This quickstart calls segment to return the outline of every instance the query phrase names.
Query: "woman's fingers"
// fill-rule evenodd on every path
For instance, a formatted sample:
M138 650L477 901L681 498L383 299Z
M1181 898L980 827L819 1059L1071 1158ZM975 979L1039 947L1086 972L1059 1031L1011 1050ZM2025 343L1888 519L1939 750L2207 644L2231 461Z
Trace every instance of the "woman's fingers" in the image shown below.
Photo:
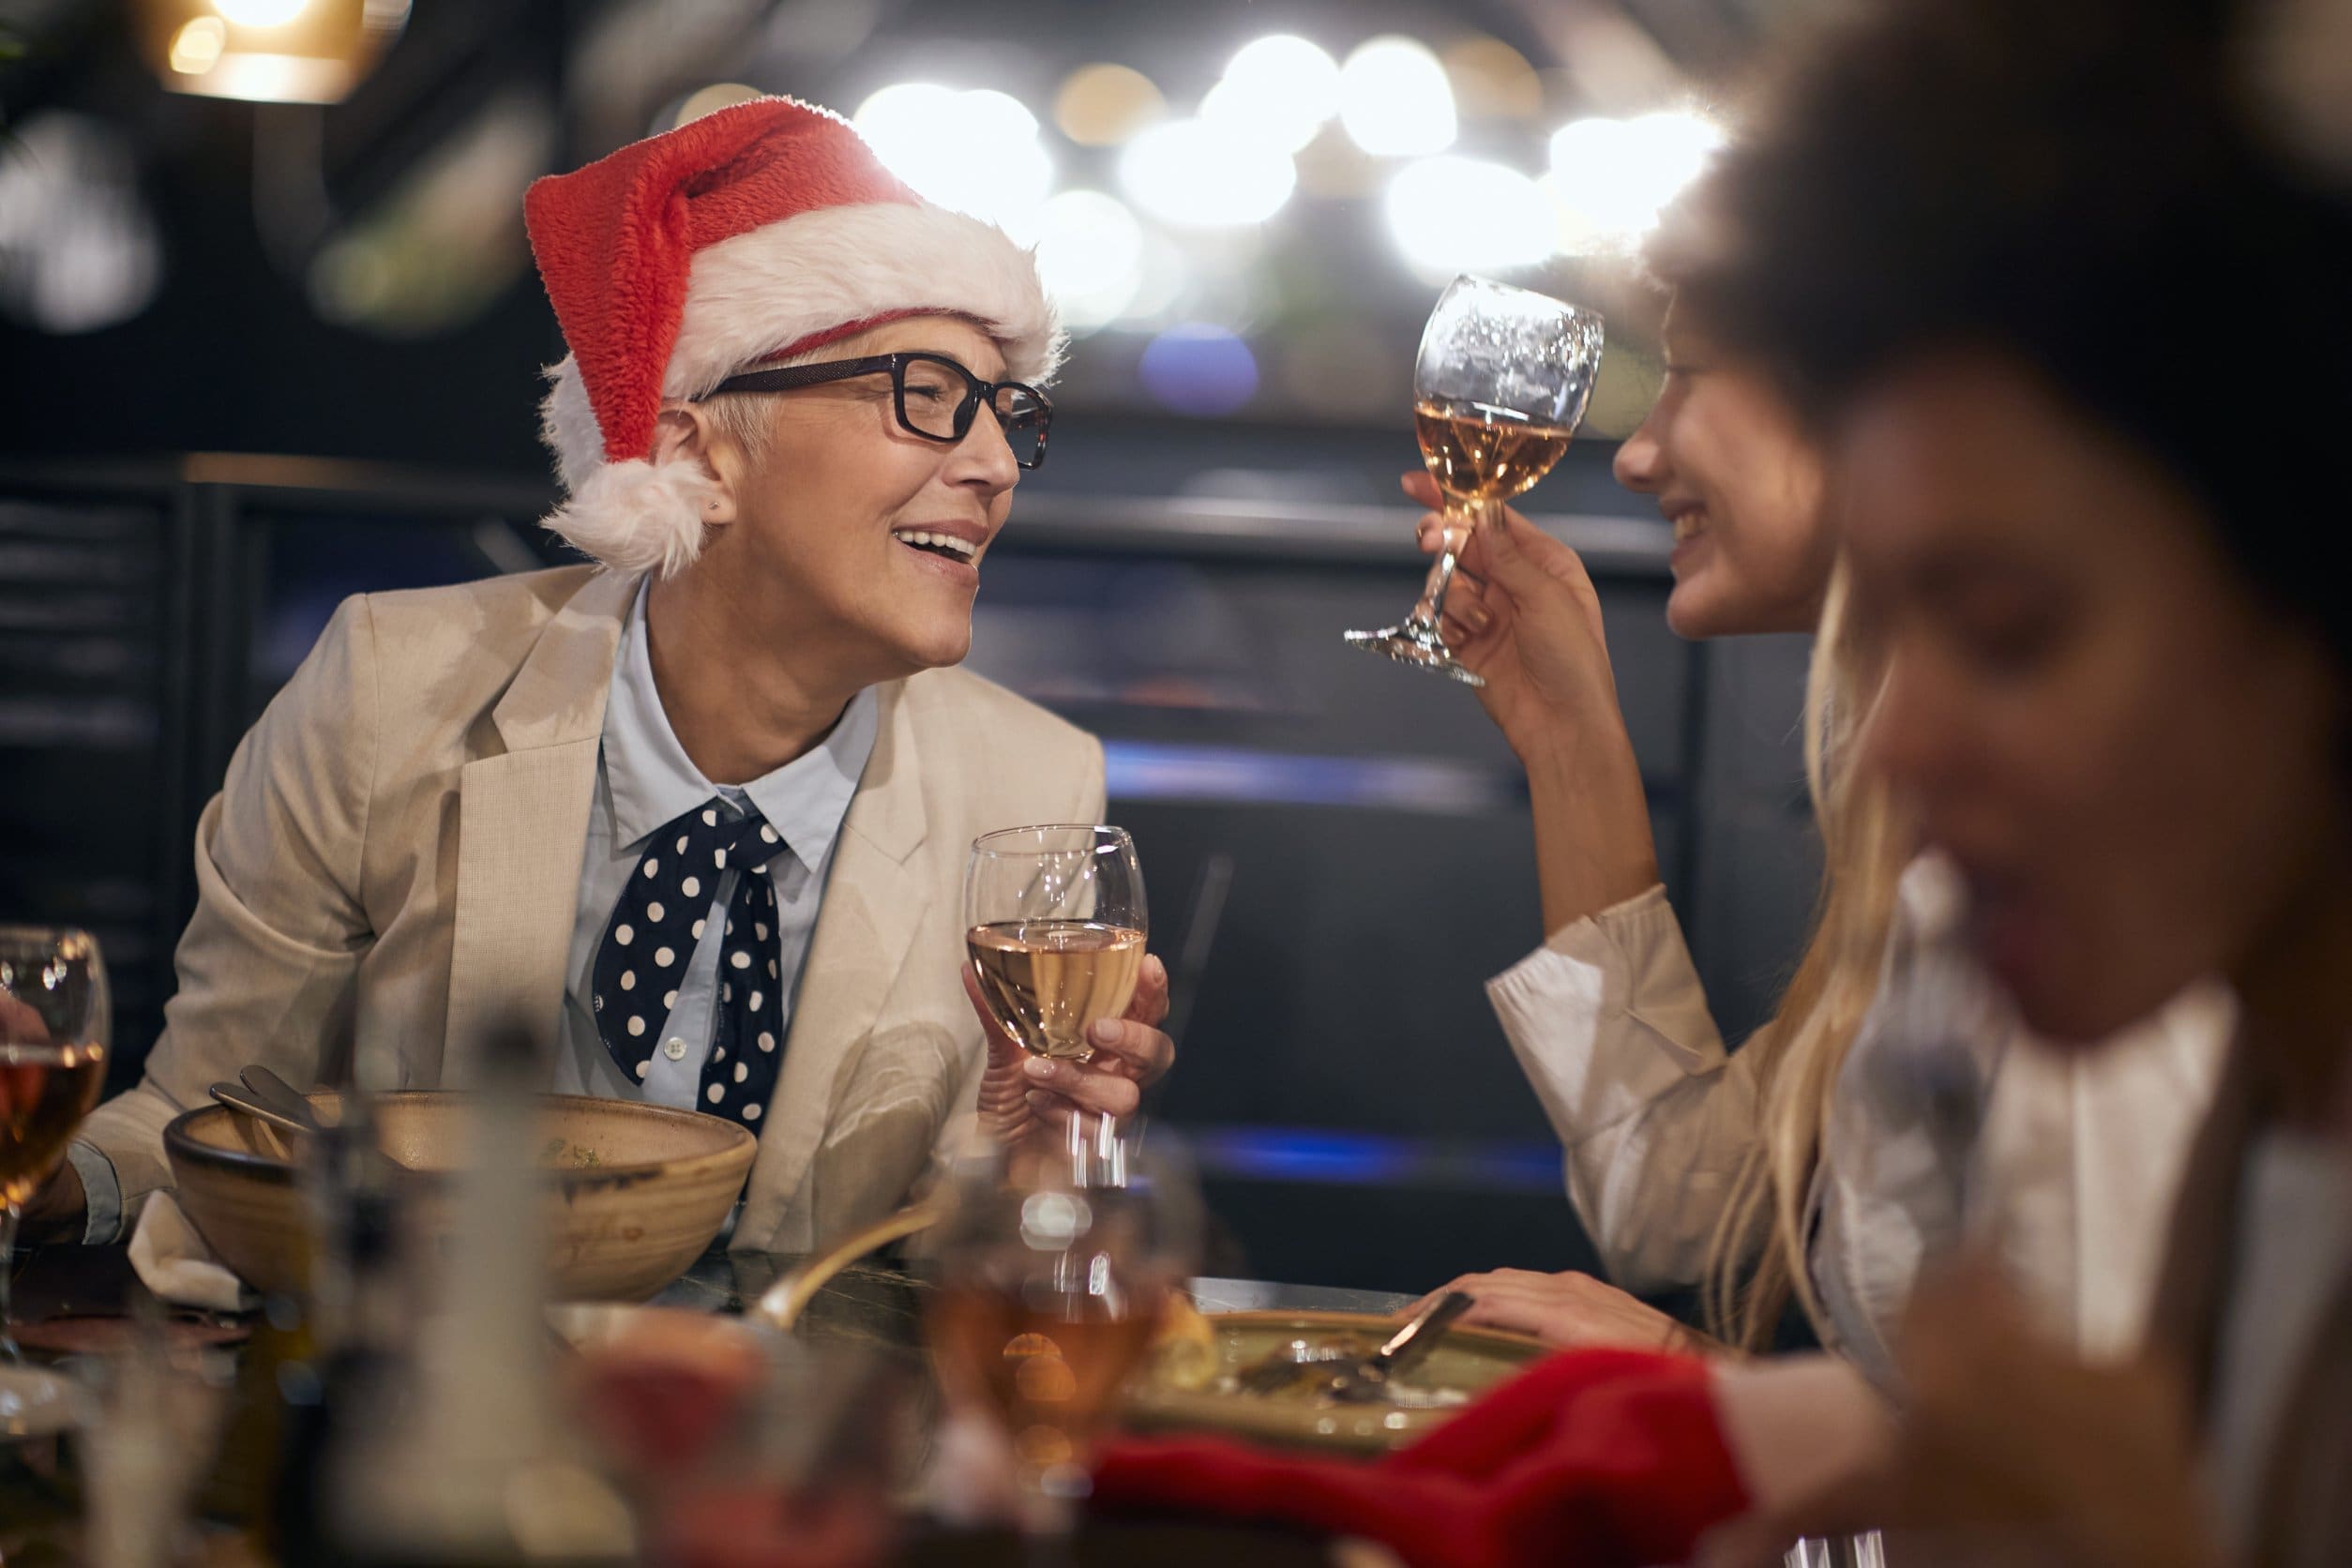
M1148 1086L1166 1075L1174 1063L1175 1049L1172 1040L1164 1032L1134 1021L1103 1020L1091 1027L1088 1037L1096 1053L1089 1067Z
M1029 1102L1033 1109L1041 1109L1038 1096L1058 1097L1070 1106L1120 1119L1131 1115L1140 1106L1141 1087L1132 1078L1074 1063L1034 1056L1023 1064L1023 1075L1029 1089Z
M1123 1015L1123 1018L1155 1029L1166 1018L1169 1005L1169 979L1165 964L1157 956L1147 953L1140 967L1135 993Z

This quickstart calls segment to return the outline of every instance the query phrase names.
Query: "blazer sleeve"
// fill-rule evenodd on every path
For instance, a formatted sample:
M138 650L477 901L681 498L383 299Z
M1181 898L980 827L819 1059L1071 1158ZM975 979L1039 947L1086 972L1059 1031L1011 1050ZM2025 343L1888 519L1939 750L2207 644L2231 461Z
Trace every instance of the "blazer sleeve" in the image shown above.
M161 1143L162 1127L183 1109L207 1101L209 1086L257 1062L300 1085L328 1077L348 1052L357 969L373 938L360 882L378 744L379 704L372 620L366 598L356 597L340 606L309 656L235 749L219 793L204 807L195 837L198 903L176 951L177 989L139 1085L98 1108L84 1124L79 1168L87 1169L93 1150L111 1165L118 1184L118 1220L126 1229L148 1193L172 1184Z
M1563 1147L1567 1193L1612 1279L1628 1289L1651 1290L1692 1285L1701 1278L1716 1223L1739 1172L1757 1145L1757 1083L1746 1054L1726 1052L1665 890L1660 886L1559 930L1538 950L1487 984L1489 1000Z

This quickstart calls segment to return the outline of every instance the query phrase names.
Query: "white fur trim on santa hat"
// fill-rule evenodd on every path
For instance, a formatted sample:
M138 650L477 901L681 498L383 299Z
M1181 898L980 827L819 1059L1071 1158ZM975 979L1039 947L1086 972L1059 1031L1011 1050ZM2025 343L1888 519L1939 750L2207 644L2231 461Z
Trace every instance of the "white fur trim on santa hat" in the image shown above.
M1007 377L1044 385L1059 367L1065 342L1039 279L1033 256L990 224L937 206L882 203L819 209L709 246L694 257L679 333L662 379L666 399L704 396L730 374L818 333L892 313L934 312L966 315L982 322L1006 355ZM546 525L611 569L673 575L692 564L701 546L709 477L636 460L608 463L602 436L575 360L568 356L547 372L552 385L542 405L542 433L571 498Z
M630 575L650 574L668 579L691 566L703 546L706 512L717 496L716 484L698 460L681 458L656 464L643 460L601 464L543 524L610 570Z

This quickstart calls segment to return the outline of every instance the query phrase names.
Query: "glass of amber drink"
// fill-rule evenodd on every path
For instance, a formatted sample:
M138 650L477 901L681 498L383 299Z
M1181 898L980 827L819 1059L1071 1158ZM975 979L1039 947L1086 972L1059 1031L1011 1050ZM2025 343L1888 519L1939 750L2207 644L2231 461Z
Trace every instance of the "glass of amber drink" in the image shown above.
M105 971L96 940L78 930L0 926L0 1364L19 1364L23 1357L8 1326L13 1244L23 1206L57 1168L78 1126L97 1103L104 1084L111 1008Z
M965 882L967 945L990 1012L1006 1033L1032 1054L1083 1063L1093 1055L1087 1031L1098 1020L1122 1017L1133 999L1145 952L1148 924L1142 879L1133 839L1117 826L1070 824L1013 828L985 835L973 842Z
M943 1393L954 1408L984 1416L1005 1438L1021 1494L1020 1523L1033 1536L1048 1543L1067 1536L1076 1504L1088 1494L1092 1441L1115 1414L1123 1384L1145 1354L1171 1299L1197 1264L1201 1220L1199 1193L1187 1161L1164 1136L1110 1162L1089 1153L1020 1145L963 1167L954 1186L952 1206L922 1244L938 1286L927 1306L927 1331Z
M1456 661L1439 627L1460 550L1471 531L1500 505L1534 486L1562 456L1583 416L1601 361L1604 333L1598 315L1526 289L1464 275L1448 286L1433 309L1421 340L1414 376L1414 419L1424 461L1446 500L1447 547L1428 576L1423 596L1405 622L1377 630L1346 632L1349 643L1477 686L1482 677Z

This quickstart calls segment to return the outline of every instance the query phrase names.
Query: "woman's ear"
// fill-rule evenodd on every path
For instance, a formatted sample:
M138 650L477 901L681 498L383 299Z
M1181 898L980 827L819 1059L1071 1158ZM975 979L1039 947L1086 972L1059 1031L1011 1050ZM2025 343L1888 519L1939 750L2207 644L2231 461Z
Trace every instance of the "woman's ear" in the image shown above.
M690 462L709 479L709 494L704 497L701 520L707 525L722 525L733 521L737 514L737 492L743 475L742 454L703 405L686 400L666 404L658 415L652 460L656 468L674 462Z

